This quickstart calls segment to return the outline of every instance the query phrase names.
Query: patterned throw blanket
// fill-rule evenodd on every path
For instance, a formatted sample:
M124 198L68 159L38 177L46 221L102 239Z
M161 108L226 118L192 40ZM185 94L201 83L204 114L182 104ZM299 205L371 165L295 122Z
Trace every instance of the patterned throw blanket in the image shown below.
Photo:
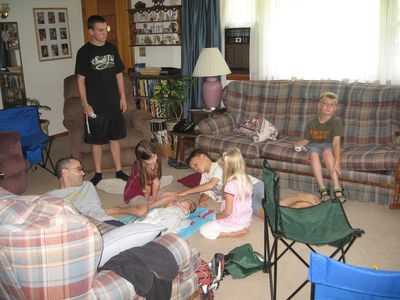
M248 136L252 137L255 142L260 142L264 141L268 139L275 140L278 138L279 133L275 126L261 116L254 117L256 118L246 120L243 124L241 124L237 130L242 133Z

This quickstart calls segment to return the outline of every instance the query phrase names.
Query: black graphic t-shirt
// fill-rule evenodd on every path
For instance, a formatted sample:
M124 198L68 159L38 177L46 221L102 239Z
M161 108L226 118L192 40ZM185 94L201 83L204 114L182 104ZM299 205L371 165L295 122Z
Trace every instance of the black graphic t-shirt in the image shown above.
M123 72L123 65L117 49L113 44L107 42L102 46L96 46L91 43L87 43L78 50L76 61L75 74L79 74L85 77L86 92L88 103L93 107L95 114L103 114L111 112L116 112L120 110L119 105L120 96L119 95L118 86L116 78L116 74Z

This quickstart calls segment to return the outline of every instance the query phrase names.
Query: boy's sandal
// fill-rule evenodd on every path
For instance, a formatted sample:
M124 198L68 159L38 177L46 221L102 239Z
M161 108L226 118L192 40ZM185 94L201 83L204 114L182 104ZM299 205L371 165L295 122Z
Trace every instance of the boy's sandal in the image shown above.
M334 194L335 198L343 204L343 203L347 201L347 199L344 195L344 190L341 188L337 189L334 189Z
M319 193L320 197L319 197L321 201L326 201L330 199L331 198L330 195L329 189L325 188L321 189L320 188Z

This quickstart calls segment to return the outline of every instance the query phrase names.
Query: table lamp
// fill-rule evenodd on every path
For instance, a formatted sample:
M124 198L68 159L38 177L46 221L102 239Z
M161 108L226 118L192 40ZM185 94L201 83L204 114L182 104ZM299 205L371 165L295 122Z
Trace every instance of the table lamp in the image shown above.
M206 77L206 79L203 83L202 88L202 93L204 102L207 108L212 110L219 107L221 99L222 90L222 86L218 78L218 76L230 74L231 72L222 55L218 48L203 48L201 51L194 70L192 76L195 77Z

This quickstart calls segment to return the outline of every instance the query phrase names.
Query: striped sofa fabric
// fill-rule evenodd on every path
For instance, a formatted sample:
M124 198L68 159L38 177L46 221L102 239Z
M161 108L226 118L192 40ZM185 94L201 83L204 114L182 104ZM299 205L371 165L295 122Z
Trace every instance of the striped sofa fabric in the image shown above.
M327 91L336 93L339 97L339 106L336 115L341 118L344 127L343 150L341 160L343 174L341 178L342 184L349 199L383 204L398 207L400 188L400 86L390 86L366 83L350 83L328 80L298 80L294 81L273 80L269 81L232 81L224 88L222 100L227 110L225 114L215 116L202 120L199 125L201 133L196 140L197 146L208 151L214 158L231 147L240 147L251 174L260 176L263 160L268 159L280 175L289 174L281 177L281 186L288 188L298 188L307 192L316 192L318 188L309 165L306 152L294 152L293 144L302 138L307 123L317 112L317 104L320 94ZM277 141L256 142L236 130L244 121L260 115L276 126L279 131L279 137ZM329 183L329 177L325 169L325 176Z
M102 238L95 225L76 211L68 201L51 196L15 196L0 187L0 299L7 299L118 299L134 299L136 295L133 285L112 271L105 271L97 272L102 250ZM195 272L200 264L200 260L198 251L190 247L185 240L173 234L161 236L155 240L167 248L174 256L181 271L173 283L172 299L185 299L196 291L198 278Z

